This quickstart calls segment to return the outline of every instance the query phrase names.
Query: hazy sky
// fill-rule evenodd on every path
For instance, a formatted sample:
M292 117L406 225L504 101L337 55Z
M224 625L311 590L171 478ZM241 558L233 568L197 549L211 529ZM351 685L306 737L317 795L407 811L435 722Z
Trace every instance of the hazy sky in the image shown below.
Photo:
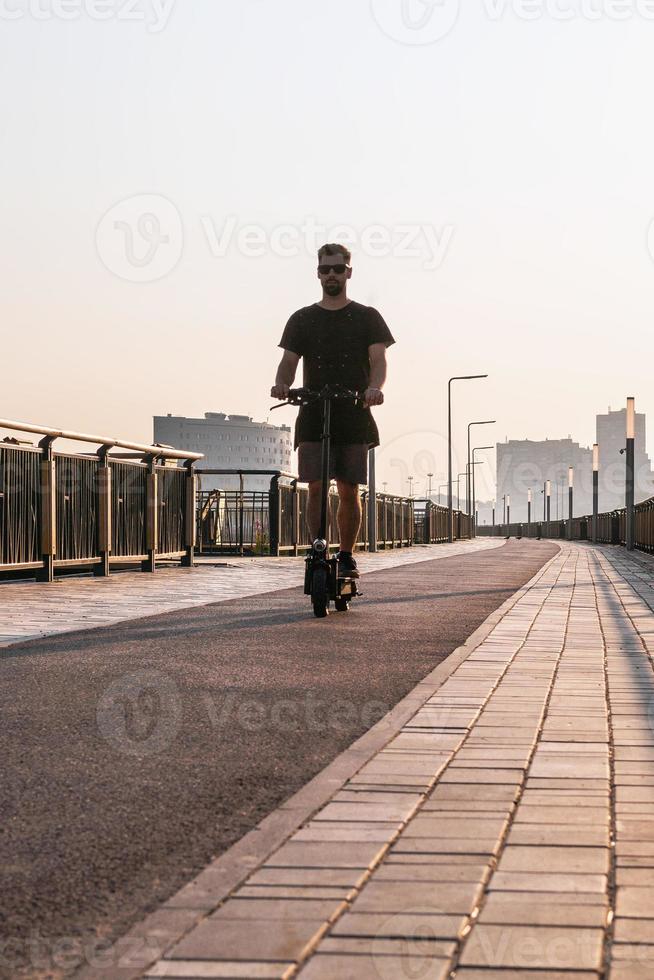
M419 493L428 470L445 479L446 382L450 375L489 372L490 380L459 385L455 401L457 468L462 470L466 422L495 417L499 424L479 433L475 445L511 438L566 437L592 444L595 412L620 407L631 393L650 419L649 450L654 450L654 390L651 383L654 265L647 240L654 213L654 128L652 122L654 3L644 0L503 0L402 0L267 0L0 0L1 174L5 217L0 227L2 354L1 416L150 441L153 414L229 411L267 418L282 329L291 311L318 298L313 247L325 238L355 234L351 297L379 308L395 334L385 406L376 411L383 444L379 454L380 478L399 491L401 476L415 475ZM293 410L282 409L270 421L293 420Z

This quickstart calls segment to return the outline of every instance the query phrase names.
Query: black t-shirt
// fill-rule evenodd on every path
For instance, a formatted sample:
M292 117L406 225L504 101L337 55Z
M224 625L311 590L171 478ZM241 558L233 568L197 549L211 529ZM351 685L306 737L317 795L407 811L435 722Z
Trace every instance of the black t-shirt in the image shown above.
M384 343L388 348L395 342L385 321L376 309L352 301L340 310L328 310L316 304L300 309L290 317L278 346L303 357L303 383L306 388L319 389L326 384L339 384L362 393L369 386L370 368L368 347L373 344ZM332 442L340 444L366 443L370 446L379 446L379 433L370 409L338 401L332 403L331 420ZM320 441L322 432L322 408L320 403L301 407L295 426L295 448L303 441Z

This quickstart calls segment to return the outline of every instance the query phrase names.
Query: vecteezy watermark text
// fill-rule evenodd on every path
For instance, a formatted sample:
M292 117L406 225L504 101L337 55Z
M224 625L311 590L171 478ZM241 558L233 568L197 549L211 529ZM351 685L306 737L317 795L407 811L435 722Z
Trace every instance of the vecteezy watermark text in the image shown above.
M638 18L647 21L654 21L654 0L480 0L481 14L490 22L503 23L511 18L527 22L545 21L564 22L580 21L595 22L601 21L622 22ZM371 0L371 8L374 19L384 34L401 44L418 46L432 44L448 36L457 25L461 8L461 0Z
M388 225L372 224L360 229L350 225L328 226L317 222L315 218L308 216L299 224L280 224L269 230L260 225L241 223L237 216L229 215L219 226L210 215L203 214L201 221L211 253L215 258L224 258L231 249L246 257L254 258L269 254L284 258L294 258L303 254L315 256L319 247L326 241L338 242L368 257L376 258L383 257L422 259L423 268L432 271L442 266L455 230L450 224L438 229L429 224L415 223Z
M140 22L145 24L149 33L159 33L164 30L168 23L176 0L0 0L0 20L13 21L28 19L42 22L55 20L74 21L84 18L89 20L100 21Z
M436 271L444 264L454 235L454 226L446 224L439 228L427 223L372 224L359 228L349 225L327 225L308 215L297 223L284 223L270 227L242 221L234 214L218 220L208 213L202 213L197 220L212 258L223 259L232 253L253 259L268 255L286 259L308 256L315 258L319 247L326 241L338 242L353 250L357 256L419 261L425 271ZM96 248L103 265L118 277L133 283L153 282L167 276L178 265L184 250L184 226L178 208L162 194L140 194L117 202L103 215L96 229Z

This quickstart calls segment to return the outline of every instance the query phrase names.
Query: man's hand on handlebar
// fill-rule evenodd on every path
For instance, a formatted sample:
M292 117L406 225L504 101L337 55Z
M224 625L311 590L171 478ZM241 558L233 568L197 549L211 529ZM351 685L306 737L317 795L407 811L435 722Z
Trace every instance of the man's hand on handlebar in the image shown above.
M277 384L272 387L271 392L271 397L281 400L287 399L289 394L290 386L286 384Z
M364 405L366 408L377 405L383 404L384 400L383 392L377 388L367 388L364 394Z

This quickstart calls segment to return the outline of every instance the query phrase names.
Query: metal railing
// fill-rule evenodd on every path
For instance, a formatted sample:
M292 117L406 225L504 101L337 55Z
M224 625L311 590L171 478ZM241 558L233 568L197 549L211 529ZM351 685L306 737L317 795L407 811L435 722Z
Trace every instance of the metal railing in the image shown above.
M306 518L308 487L300 483L295 475L275 470L202 470L195 471L199 481L197 516L197 539L199 553L278 555L297 555L305 553L312 546ZM419 543L438 543L447 541L447 509L425 501L378 492L375 497L376 533L376 547L382 549L407 547ZM372 538L369 525L369 489L363 486L360 491L362 510L362 521L356 548L362 550L370 548ZM331 487L328 512L329 538L333 548L337 548L339 535L336 517L338 505L336 489ZM238 477L240 489L205 489L202 484L206 477ZM467 516L457 511L454 516L456 537L471 537L471 522ZM253 476L266 476L270 478L270 490L245 490L246 479Z
M571 530L569 520L542 522L502 524L493 526L483 525L477 527L476 533L483 536L496 535L511 537L551 538L593 541L593 519L591 515L573 518ZM603 513L597 515L597 527L596 542L600 544L626 545L626 508L621 509ZM654 497L635 505L635 548L650 553L654 553Z
M295 475L275 470L221 470L196 470L199 481L197 516L198 552L239 554L300 555L312 546L306 518L309 487L300 483ZM407 498L388 494L376 494L377 548L408 547L414 543L413 522L413 502ZM338 496L334 486L330 491L328 512L329 538L333 548L338 547L339 532L337 522ZM362 521L356 548L362 551L370 546L368 518L368 488L361 488ZM203 488L202 480L210 476L237 476L241 489L225 490ZM244 489L246 478L253 476L270 476L270 488L267 492Z
M192 565L195 542L195 478L193 467L202 454L149 445L0 419L0 429L42 435L37 446L10 438L0 441L0 575L6 578L8 574L34 571L38 579L52 581L56 571L68 568L88 568L98 575L108 575L111 564L140 563L143 570L154 571L158 559L175 558ZM55 452L53 446L57 438L100 445L96 453ZM112 449L134 450L135 459L109 455Z

